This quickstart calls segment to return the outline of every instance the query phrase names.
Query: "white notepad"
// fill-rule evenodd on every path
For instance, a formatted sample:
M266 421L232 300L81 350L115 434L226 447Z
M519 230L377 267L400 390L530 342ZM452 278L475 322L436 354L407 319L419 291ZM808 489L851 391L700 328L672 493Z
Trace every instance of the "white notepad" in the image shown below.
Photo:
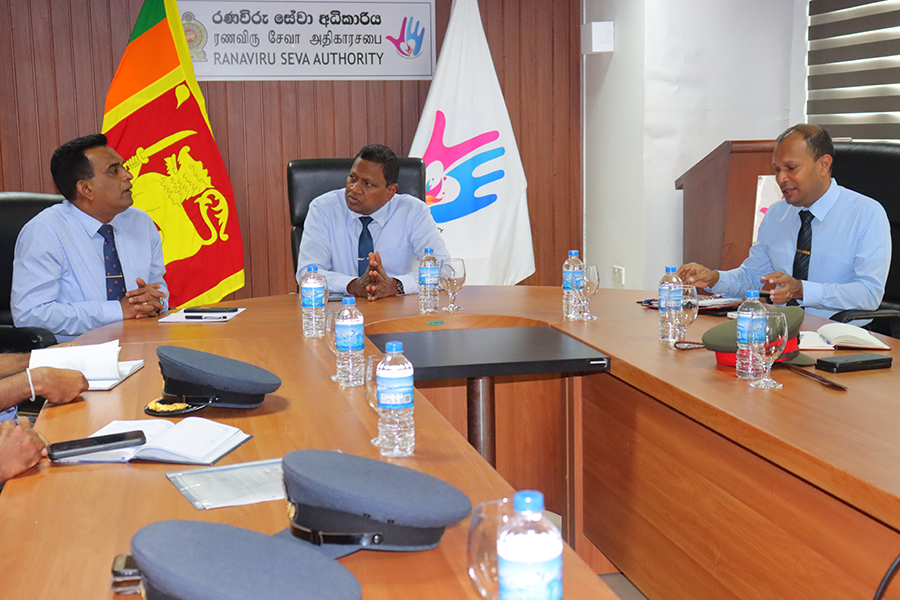
M829 323L821 327L816 331L800 331L799 350L832 350L836 348L847 349L864 349L891 350L888 346L876 338L868 331L860 327L845 323Z
M121 349L117 339L103 344L44 348L32 350L28 368L49 367L79 370L89 382L89 391L101 391L110 390L143 366L144 360L126 361L118 361L118 356Z
M114 420L90 436L92 437L135 430L142 430L148 442L141 446L92 453L65 459L59 462L127 462L133 459L189 464L212 464L252 437L237 428L199 417L188 417L176 424L163 419L143 420Z

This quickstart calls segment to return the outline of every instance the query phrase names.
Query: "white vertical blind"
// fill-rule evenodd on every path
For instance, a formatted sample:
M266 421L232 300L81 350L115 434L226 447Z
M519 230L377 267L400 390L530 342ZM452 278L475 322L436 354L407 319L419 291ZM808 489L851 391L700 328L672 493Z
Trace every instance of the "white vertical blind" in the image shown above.
M851 137L855 139L900 140L900 0L810 0L807 113L809 122L825 127L833 137Z

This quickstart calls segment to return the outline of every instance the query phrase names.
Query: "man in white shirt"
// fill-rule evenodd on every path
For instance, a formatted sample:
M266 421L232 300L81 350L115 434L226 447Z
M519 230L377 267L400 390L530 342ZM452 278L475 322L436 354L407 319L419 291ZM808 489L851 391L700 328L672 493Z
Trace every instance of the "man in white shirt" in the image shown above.
M418 291L417 268L426 248L431 248L439 260L449 255L427 205L413 196L397 193L398 185L399 163L394 153L386 146L374 144L362 148L356 157L349 173L345 189L337 189L317 197L310 205L299 250L297 277L298 284L309 266L314 264L325 277L330 291L366 298L370 300Z

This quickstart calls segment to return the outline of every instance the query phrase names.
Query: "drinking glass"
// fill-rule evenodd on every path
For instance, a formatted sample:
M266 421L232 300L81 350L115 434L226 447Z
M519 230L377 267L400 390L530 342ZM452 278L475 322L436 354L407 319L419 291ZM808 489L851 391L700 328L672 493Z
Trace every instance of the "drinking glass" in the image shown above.
M684 341L687 328L694 322L697 317L699 308L699 301L696 287L692 285L682 285L682 311L671 311L675 319L676 341Z
M589 306L590 302L593 297L599 290L599 273L597 265L587 265L584 267L583 280L583 286L579 295L579 299L582 305L582 319L586 321L598 319L597 317L591 314Z
M782 389L782 384L772 380L770 374L773 363L780 357L786 346L788 335L788 329L785 315L780 312L771 311L764 317L752 317L750 336L754 335L756 327L764 327L766 331L757 333L764 344L761 353L765 368L765 374L763 378L752 382L751 386L762 389Z
M376 374L377 366L384 357L384 354L377 354L366 356L366 369L365 373L366 389L366 395L367 401L371 408L377 413L378 411L377 386L377 379ZM370 439L370 443L376 447L380 447L380 440L378 434Z
M439 273L441 286L448 292L450 299L450 304L442 310L454 313L463 309L455 303L456 296L463 286L466 279L466 272L464 260L459 258L449 258L441 261Z
M512 500L507 498L479 503L475 506L472 514L468 536L468 573L480 595L489 600L496 600L499 596L499 589L497 567L497 542L499 531L515 514Z
M329 309L326 313L326 318L324 336L332 353L336 355L336 345L335 322L337 315L337 311ZM337 381L337 374L336 373L330 376L331 381Z

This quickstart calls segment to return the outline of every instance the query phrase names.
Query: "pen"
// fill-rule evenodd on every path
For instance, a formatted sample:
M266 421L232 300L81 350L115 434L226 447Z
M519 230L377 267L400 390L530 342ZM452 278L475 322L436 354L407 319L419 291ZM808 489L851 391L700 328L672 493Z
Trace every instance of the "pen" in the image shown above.
M204 315L199 314L195 315L185 315L185 319L190 320L227 320L229 316L221 315Z

